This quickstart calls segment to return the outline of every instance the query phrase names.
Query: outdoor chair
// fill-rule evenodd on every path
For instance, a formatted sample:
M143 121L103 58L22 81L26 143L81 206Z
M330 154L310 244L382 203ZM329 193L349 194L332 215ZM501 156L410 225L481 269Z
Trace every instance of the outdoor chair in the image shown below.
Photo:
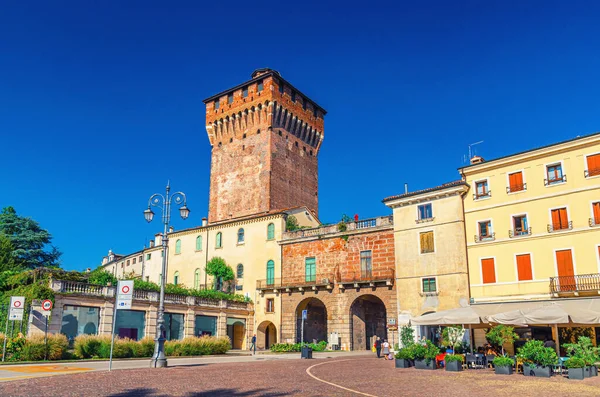
M493 354L489 354L485 356L486 361L488 369L489 368L494 368L493 363L493 361L496 356L493 355Z
M484 367L483 359L484 361L484 356L480 354L466 354L466 358L467 368L474 369L479 369Z

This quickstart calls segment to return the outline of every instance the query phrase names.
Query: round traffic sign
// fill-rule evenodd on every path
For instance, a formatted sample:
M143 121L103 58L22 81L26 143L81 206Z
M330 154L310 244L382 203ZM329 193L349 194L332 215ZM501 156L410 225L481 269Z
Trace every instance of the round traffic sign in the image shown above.
M17 300L15 301L14 302L14 307L19 308L21 305L21 301Z
M126 285L122 287L122 291L125 295L126 294L129 292L130 288L130 287Z
M52 308L53 304L51 300L44 300L42 303L42 309L46 311L50 311Z

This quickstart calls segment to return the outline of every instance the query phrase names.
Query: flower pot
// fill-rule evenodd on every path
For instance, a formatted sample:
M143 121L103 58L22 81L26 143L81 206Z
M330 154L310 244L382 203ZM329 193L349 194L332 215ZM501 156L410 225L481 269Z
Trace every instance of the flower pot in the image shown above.
M568 371L568 378L570 379L583 380L584 378L584 368L569 368Z
M583 368L583 373L585 378L587 378L591 377L591 368L586 366L586 367Z
M412 367L412 365L411 360L407 359L395 359L395 367L398 368L408 368Z
M415 359L414 364L416 369L418 369L435 370L436 368L435 360L433 359L428 360L426 359Z
M598 367L594 365L594 366L589 367L591 368L591 376L598 376Z
M454 372L458 372L463 370L462 365L462 361L451 361L445 363L445 370L447 371Z
M523 367L523 371L525 376L545 377L549 378L551 376L552 372L552 371L551 367L547 367L535 365L524 365Z
M495 374L502 375L512 375L513 371L513 370L512 366L508 365L506 366L495 366Z

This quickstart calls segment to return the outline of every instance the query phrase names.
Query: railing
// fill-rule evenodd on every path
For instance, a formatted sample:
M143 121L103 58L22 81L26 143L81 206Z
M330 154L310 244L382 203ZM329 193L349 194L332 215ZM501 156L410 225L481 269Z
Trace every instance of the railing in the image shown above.
M526 191L527 189L527 184L525 183L521 184L518 184L511 186L506 187L506 190L507 194L510 193L512 193L520 191Z
M590 218L589 219L588 223L590 227L600 226L600 219Z
M204 298L200 297L194 297L194 301L195 305L200 306L219 307L221 301L217 299Z
M490 241L494 241L495 239L495 232L492 233L487 235L476 235L475 234L474 239L476 243L481 242Z
M567 177L565 173L562 177L558 178L550 179L544 179L544 185L547 186L559 183L565 182L567 181Z
M550 292L553 294L557 294L563 292L595 292L600 293L600 274L595 273L593 274L588 274L569 276L550 277Z
M393 216L383 216L385 217L380 217L348 222L349 223L341 223L313 228L296 230L296 231L283 232L283 240L307 237L320 236L330 234L350 232L357 230L361 230L393 225Z
M58 292L71 293L75 293L88 295L101 296L105 295L105 287L98 285L90 284L82 282L70 281L60 280L56 280L61 284Z
M565 223L553 224L548 224L547 227L548 232L550 233L563 230L569 230L573 229L573 226L572 221L568 221L565 225Z
M149 291L138 290L134 288L133 297L133 299L140 300L149 300L151 292Z
M473 200L477 200L490 197L492 196L491 194L491 190L488 191L480 194L476 193L473 194Z
M434 221L435 217L427 217L429 218L423 218L417 219L414 221L418 224L421 223L430 222Z
M590 177L600 175L600 168L594 168L596 169L584 170L584 177Z
M513 230L509 230L509 237L512 238L516 237L527 236L532 234L532 230L530 226L529 228L528 228L524 230L521 228L517 228Z
M228 308L237 309L247 309L247 303L243 302L227 301L227 306Z
M176 303L182 304L186 304L188 296L186 295L175 294L165 293L164 300L165 298L165 302Z
M387 269L377 269L369 271L362 271L350 272L342 275L340 282L343 283L374 282L381 281L394 280L395 276L395 272L394 269L391 268Z
M269 279L257 280L256 285L256 289L258 290L273 289L277 289L281 288L282 284L281 279L279 278L272 278L274 279Z

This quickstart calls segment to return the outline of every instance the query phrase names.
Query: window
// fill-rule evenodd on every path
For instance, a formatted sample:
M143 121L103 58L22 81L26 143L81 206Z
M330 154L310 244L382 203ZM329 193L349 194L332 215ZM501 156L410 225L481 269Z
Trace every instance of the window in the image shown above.
M262 92L264 88L263 82L262 80L258 82L257 86L257 90L258 92Z
M146 260L150 260L151 258L151 253L147 253L146 256Z
M425 293L434 293L437 291L436 286L436 279L437 278L434 277L430 278L423 278L422 281L422 292Z
M313 108L313 115L316 119L317 117L317 109L315 108Z
M216 235L215 248L222 248L222 233L220 232L219 231Z
M177 270L174 274L174 280L173 278L174 282L174 285L178 285L179 281L179 273Z
M233 102L233 94L229 94L227 98L228 100L228 104L232 104Z
M239 244L243 244L244 242L245 237L245 233L243 228L240 228L237 233L237 243Z
M530 254L522 254L520 255L516 255L517 268L518 278L519 281L525 281L533 279L532 275L532 271L531 260Z
M269 260L267 263L267 285L273 285L274 283L274 262L273 260Z
M487 220L486 221L482 221L478 223L478 231L479 235L478 236L480 241L482 240L489 239L493 237L491 229L491 221Z
M130 261L129 258L126 262L126 266L130 266Z
M586 160L587 162L587 170L585 174L586 177L588 177L600 175L600 152L599 154L595 154L587 156Z
M199 288L200 290L200 269L196 269L194 273L194 289L198 290Z
M272 240L276 237L274 235L275 231L275 225L272 223L270 223L267 227L267 238L268 240Z
M316 259L313 257L309 258L305 258L305 281L308 282L315 282L316 280Z
M181 253L181 241L179 238L177 241L176 239L175 253L176 255Z
M418 207L418 219L421 220L428 220L433 218L432 213L432 205L433 204L429 203L428 204L420 205Z
M551 210L552 223L550 226L549 231L561 230L570 228L570 223L568 219L567 208L560 208Z
M523 175L521 171L513 173L512 173L508 175L509 181L508 193L516 192L526 190L526 186L523 182Z
M548 165L546 168L547 172L547 176L546 185L549 185L563 182L564 177L563 175L562 166L559 162L559 164Z
M138 261L141 263L143 260L143 255L140 255Z
M372 276L372 251L370 250L365 250L367 251L362 251L360 252L360 256L361 272L362 278L371 278Z
M307 105L307 101L304 97L302 100L302 106L303 110L306 110Z
M244 98L246 98L248 95L248 87L244 87L242 93Z
M216 100L214 103L214 106L215 110L219 109L220 102L218 101L220 100Z
M516 236L525 235L529 234L529 230L528 226L527 217L526 215L520 215L518 216L514 216L513 219L513 234Z
M481 259L482 273L482 282L485 284L492 283L496 283L495 267L495 263L494 258Z
M593 218L590 219L590 226L600 225L600 202L593 202L592 205Z
M279 84L279 91L282 95L284 93L285 89L285 85L281 82Z
M83 334L97 335L100 323L100 308L93 307L77 306L64 305L62 312L62 323L60 333L65 335L70 339L74 338Z
M201 251L202 249L202 237L200 234L196 239L196 251Z
M266 301L266 308L265 308L267 313L273 313L274 311L274 299L272 298L267 298Z
M422 254L425 253L430 253L434 252L434 232L432 231L427 231L429 232L424 232L420 233L420 251Z
M242 264L238 264L237 267L237 278L240 279L244 277L244 268Z
M488 184L487 180L483 180L485 181L480 181L475 183L476 189L475 195L475 199L485 198L490 196L490 192L488 189Z
M134 257L132 260L132 264L136 264L137 258Z
M182 339L184 334L184 314L164 313L165 329L165 336L167 340L175 340Z
M294 91L292 91L291 96L291 100L294 102L296 102L296 92Z

